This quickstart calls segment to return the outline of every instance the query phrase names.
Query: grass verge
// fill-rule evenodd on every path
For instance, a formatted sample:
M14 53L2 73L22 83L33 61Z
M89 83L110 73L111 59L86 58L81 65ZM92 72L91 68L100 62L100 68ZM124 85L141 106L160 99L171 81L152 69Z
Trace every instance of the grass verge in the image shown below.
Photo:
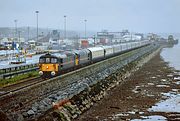
M13 84L17 83L23 80L24 79L38 76L39 75L37 71L32 71L34 72L30 72L25 74L14 76L13 78L5 79L0 79L0 87L2 87Z

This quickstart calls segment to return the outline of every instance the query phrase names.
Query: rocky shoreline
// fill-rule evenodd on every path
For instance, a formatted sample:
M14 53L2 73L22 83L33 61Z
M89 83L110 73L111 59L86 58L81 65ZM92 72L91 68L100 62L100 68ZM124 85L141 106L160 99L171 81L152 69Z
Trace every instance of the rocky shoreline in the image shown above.
M160 55L160 52L154 57L140 69L131 75L130 77L126 79L125 83L118 85L110 91L107 91L106 96L102 100L98 102L91 108L73 121L106 121L113 120L117 121L122 120L132 120L134 121L142 119L159 120L171 120L176 121L180 120L179 100L180 95L179 94L180 90L179 89L179 71L173 68L169 67L167 62L164 62ZM171 102L165 102L167 100L172 97ZM176 105L172 105L173 101L178 101L174 104ZM166 104L160 104L164 103Z

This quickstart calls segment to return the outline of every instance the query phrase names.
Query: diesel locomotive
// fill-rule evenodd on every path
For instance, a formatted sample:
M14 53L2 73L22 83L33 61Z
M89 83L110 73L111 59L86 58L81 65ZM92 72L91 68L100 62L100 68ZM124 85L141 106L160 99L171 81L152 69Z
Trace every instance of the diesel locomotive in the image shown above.
M48 53L44 55L40 56L39 61L39 73L42 77L46 77L47 78L59 75L64 73L68 71L74 70L81 67L91 64L95 62L103 60L111 57L116 56L130 50L142 47L143 46L149 45L151 42L147 40L142 40L144 41L133 42L123 43L115 45L108 46L104 46L92 47L84 49L78 50L67 51L59 53L52 54Z

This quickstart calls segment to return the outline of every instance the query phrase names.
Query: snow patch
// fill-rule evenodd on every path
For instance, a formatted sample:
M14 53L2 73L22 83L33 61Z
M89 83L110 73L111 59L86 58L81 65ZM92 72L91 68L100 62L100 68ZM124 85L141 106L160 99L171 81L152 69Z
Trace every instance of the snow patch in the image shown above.
M156 85L156 87L171 87L168 85Z
M166 118L162 116L156 115L152 115L154 116L141 116L142 119L134 119L130 121L167 121L167 118Z
M166 101L161 101L154 106L151 107L153 108L148 109L148 111L153 112L176 112L180 113L180 94L165 93L162 93L163 95L169 97L169 99L164 100Z

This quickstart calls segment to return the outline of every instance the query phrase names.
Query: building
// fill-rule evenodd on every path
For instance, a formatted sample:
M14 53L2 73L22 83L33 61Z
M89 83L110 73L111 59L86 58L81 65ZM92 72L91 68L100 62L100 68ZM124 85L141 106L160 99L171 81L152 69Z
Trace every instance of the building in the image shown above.
M108 30L104 30L101 32L97 32L97 38L100 40L100 44L106 45L104 44L112 43L113 37L114 39L114 34L107 31Z
M24 45L25 41L25 39L23 38L10 38L4 37L6 38L1 38L0 43L2 45L8 48L8 49L12 49L16 48L21 47Z
M52 45L56 45L59 44L58 41L60 38L60 32L59 34L58 30L53 30L51 34L50 35L49 43Z

